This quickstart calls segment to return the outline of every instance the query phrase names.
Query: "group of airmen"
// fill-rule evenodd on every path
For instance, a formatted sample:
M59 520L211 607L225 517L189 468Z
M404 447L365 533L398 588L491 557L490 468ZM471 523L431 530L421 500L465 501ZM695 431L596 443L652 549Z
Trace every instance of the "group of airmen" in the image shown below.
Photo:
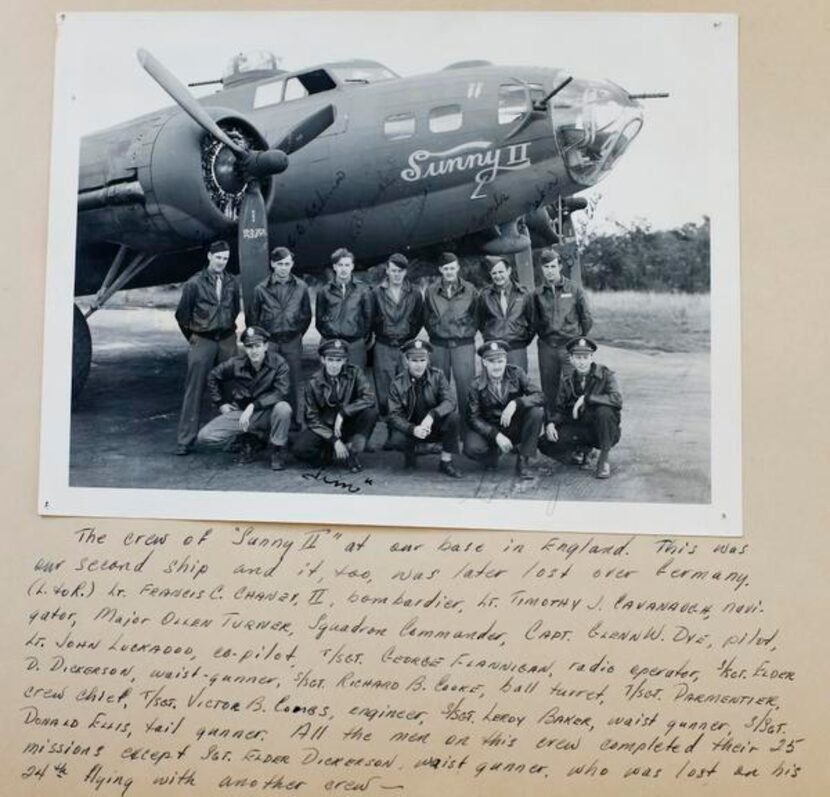
M364 468L361 458L379 418L388 426L384 449L403 452L403 466L411 470L429 443L440 445L439 471L448 478L463 478L454 458L459 452L489 468L496 468L503 455L515 454L515 473L519 479L533 479L530 463L538 453L594 471L596 478L610 477L609 451L619 441L622 397L613 371L594 361L597 344L587 336L594 323L582 287L563 276L560 252L553 246L541 254L542 284L533 291L514 281L508 261L498 257L486 257L490 284L480 290L460 276L460 263L453 253L442 253L438 266L440 277L422 291L406 279L408 259L400 253L387 258L383 283L371 288L353 280L354 256L346 249L337 249L330 257L335 278L317 290L314 317L321 339L318 350L321 365L304 385L302 375L303 338L312 322L311 294L306 283L291 272L294 264L291 250L278 245L270 254L271 275L256 288L237 347L236 320L240 310L240 280L226 270L230 254L228 243L220 240L209 245L206 267L185 282L175 317L189 344L186 381L177 437L177 455L189 455L195 446L224 447L238 443L240 461L251 462L268 441L272 470L286 469L289 449L295 460L319 467L339 463L355 474ZM541 386L529 378L527 347L537 337ZM219 414L202 426L200 414L205 389ZM369 347L372 351L372 383L367 368ZM476 376L476 354L481 360L481 373ZM474 347L479 331L484 342Z

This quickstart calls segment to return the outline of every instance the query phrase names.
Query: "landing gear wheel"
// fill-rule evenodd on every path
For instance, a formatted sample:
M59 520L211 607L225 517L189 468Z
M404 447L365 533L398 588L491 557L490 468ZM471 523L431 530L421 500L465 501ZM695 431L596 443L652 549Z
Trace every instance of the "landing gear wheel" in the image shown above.
M92 354L92 342L89 327L86 319L80 309L75 304L73 319L73 344L72 367L72 399L76 399L82 391L89 374Z

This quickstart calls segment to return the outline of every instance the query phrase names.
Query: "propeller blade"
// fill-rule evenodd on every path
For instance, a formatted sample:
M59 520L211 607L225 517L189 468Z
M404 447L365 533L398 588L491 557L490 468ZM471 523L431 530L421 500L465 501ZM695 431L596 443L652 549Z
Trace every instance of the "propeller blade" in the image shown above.
M216 123L182 83L151 54L141 47L137 52L137 57L141 65L169 96L174 100L176 104L207 132L227 146L239 155L245 154L245 150L233 141Z
M249 314L256 285L264 280L269 275L269 247L266 208L264 199L257 181L252 179L246 186L239 210L238 235L238 251L246 324L250 323Z
M334 109L332 105L327 105L311 114L292 129L274 149L280 150L289 155L297 151L312 141L332 125L334 121Z

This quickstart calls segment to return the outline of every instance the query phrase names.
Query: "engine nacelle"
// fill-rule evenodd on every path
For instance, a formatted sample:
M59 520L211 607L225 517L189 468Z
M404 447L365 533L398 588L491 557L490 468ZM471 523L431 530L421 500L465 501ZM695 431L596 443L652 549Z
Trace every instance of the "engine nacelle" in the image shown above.
M81 183L78 202L80 226L94 233L91 237L98 240L114 240L145 252L168 251L178 246L189 247L234 233L238 210L245 184L239 172L235 152L206 133L183 112L143 119L124 128L114 128L97 135L82 149ZM251 123L233 110L209 107L208 112L234 141L245 149L265 150L269 147L263 136ZM273 198L273 179L268 176L259 181L268 208ZM83 160L109 164L105 173L85 172Z

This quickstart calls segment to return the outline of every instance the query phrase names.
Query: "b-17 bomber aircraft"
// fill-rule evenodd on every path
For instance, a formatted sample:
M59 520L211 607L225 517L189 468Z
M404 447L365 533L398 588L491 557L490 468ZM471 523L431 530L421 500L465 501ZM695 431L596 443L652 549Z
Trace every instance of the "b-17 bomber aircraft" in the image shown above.
M642 128L643 111L639 100L652 95L632 95L610 81L578 80L560 69L493 65L485 61L465 61L421 76L401 77L376 61L362 60L328 63L297 71L282 71L271 54L233 58L217 92L198 99L150 53L139 49L138 61L176 104L87 136L81 141L75 279L75 295L96 294L87 316L122 288L181 282L204 265L204 245L220 236L236 242L244 299L250 301L254 286L268 275L268 250L279 243L293 250L298 272L322 272L333 249L344 246L354 252L360 265L374 265L393 251L414 252L443 244L483 254L513 254L560 240L574 210L586 205L577 195L606 176ZM91 341L85 315L74 307L73 394L80 392L91 365Z

